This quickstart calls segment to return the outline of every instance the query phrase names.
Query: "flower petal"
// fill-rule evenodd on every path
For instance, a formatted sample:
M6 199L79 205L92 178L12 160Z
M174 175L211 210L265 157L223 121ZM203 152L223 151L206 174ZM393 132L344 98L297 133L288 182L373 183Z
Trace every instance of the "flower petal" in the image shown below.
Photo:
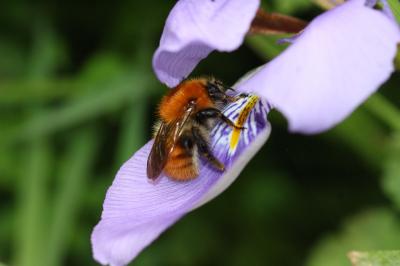
M347 116L385 81L393 71L393 62L400 37L399 29L395 23L382 13L365 6L365 0L351 0L319 16L313 20L300 36L280 55L262 68L250 78L238 85L239 90L253 92L263 97L286 116L291 131L307 133L317 133L328 129L340 122Z
M156 51L153 58L153 68L159 80L171 87L175 86L191 73L195 66L213 50L224 51L231 51L237 49L241 44L247 31L260 3L260 0L180 0L176 4L168 16L158 49Z
M200 160L200 174L198 178L188 182L176 182L162 176L157 184L149 183L146 174L146 163L153 141L149 142L122 166L107 193L103 208L102 218L92 234L92 246L95 259L103 264L120 265L126 265L130 261L165 230L185 214L210 200L229 186L236 178L248 162L267 140L270 132L270 126L267 120L268 105L256 96L247 96L230 105L225 109L224 114L237 123L247 128L242 131L230 128L220 122L211 133L212 147L215 156L221 160L226 166L226 171L222 173L209 166L204 160Z

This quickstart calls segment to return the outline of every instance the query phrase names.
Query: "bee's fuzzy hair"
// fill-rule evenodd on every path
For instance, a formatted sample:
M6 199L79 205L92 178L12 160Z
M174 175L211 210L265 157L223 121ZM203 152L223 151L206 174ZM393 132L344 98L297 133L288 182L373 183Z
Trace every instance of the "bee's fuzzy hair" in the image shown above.
M163 123L159 120L157 120L153 126L152 130L152 134L153 138L155 138L161 126L161 123Z

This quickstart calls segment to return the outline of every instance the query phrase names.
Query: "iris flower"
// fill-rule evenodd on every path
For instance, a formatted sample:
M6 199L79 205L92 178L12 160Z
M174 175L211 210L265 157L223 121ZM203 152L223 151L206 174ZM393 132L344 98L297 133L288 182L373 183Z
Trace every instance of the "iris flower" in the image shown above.
M231 119L244 126L246 130L238 131L218 123L211 133L211 144L214 155L227 166L225 172L217 172L201 159L199 177L189 182L176 182L162 176L157 184L148 183L146 172L146 163L153 141L149 142L132 156L120 169L106 195L101 220L94 229L91 239L94 257L98 262L115 266L126 265L165 230L186 214L204 204L225 190L236 178L249 161L267 140L271 129L266 117L272 105L288 119L289 131L309 134L321 132L332 127L344 119L359 105L385 82L393 71L393 62L400 37L398 25L385 13L371 8L371 1L361 0L350 0L316 17L297 37L286 50L270 62L258 68L235 85L236 91L250 93L247 97L227 106L223 112ZM188 76L198 63L214 50L225 52L233 51L241 45L260 4L259 0L179 0L168 16L159 46L153 57L153 68L160 81L172 88Z

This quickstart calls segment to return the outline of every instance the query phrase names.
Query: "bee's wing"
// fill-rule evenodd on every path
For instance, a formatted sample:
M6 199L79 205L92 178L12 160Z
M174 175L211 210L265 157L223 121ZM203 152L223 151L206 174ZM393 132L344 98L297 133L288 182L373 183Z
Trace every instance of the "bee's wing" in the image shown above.
M160 175L166 163L167 159L167 153L166 146L168 135L168 125L162 122L159 128L154 141L147 163L147 175L149 179L154 180Z
M155 138L153 146L150 152L149 157L147 163L147 175L149 179L154 180L160 175L166 164L169 156L172 152L178 140L182 133L184 127L194 110L194 106L190 106L185 112L183 116L175 121L167 124L168 123L161 122L160 127Z

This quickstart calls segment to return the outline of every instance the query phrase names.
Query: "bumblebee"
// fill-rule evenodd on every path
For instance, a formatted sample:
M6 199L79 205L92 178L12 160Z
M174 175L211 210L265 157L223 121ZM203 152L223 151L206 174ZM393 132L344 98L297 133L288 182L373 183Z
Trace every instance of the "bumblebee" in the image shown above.
M162 172L171 179L178 181L186 181L196 178L199 174L199 156L205 159L216 169L220 171L225 171L225 166L213 154L210 148L209 143L210 132L217 121L220 120L233 128L242 129L222 113L222 108L231 102L234 102L237 98L226 94L227 90L234 90L229 87L225 86L222 82L213 78L186 79L176 87L170 90L168 94L163 97L158 108L158 115L160 120L156 127L156 132L153 145L147 161L147 175L150 180L156 180Z

